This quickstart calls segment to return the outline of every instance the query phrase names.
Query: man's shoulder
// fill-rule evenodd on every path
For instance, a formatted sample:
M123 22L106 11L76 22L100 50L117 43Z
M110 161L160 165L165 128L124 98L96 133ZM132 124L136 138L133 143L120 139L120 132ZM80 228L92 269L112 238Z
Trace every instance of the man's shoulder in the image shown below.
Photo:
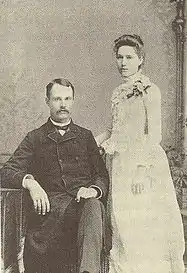
M39 127L32 130L27 133L30 135L35 136L40 135L46 132L46 129L48 132L48 122L47 122L43 124ZM79 124L73 122L72 125L74 128L82 134L86 134L88 135L92 134L91 130L80 125L77 125Z
M47 122L38 127L28 132L28 134L32 134L33 135L43 132L47 126Z
M91 130L82 126L75 123L73 123L73 126L82 134L88 135L92 134Z
M48 122L46 122L39 127L29 132L28 131L28 136L29 136L33 139L40 139L48 133L49 133L49 126ZM71 126L72 126L72 130L79 134L83 137L83 136L87 138L88 138L93 135L91 130L75 123L73 122Z

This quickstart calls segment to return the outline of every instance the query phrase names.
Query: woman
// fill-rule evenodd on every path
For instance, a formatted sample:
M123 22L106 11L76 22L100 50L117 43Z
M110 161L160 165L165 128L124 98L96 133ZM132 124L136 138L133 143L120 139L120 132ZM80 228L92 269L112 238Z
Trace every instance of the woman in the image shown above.
M112 129L107 131L96 137L97 144L104 148L107 153L113 155L112 170L112 190L113 210L112 215L113 237L113 246L111 252L110 272L118 273L122 272L127 273L184 273L184 267L183 262L184 244L183 227L179 209L176 199L175 192L166 155L160 144L162 136L161 133L161 102L160 91L157 86L150 81L148 77L144 76L141 71L144 60L144 44L140 37L136 35L123 35L115 41L114 49L116 56L118 69L122 77L123 83L113 91L112 100Z

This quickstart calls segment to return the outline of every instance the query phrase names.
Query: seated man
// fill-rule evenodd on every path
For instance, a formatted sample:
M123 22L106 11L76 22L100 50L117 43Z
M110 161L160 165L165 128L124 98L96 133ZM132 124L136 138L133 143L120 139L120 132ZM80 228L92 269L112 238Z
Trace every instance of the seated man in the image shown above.
M108 174L91 131L74 124L71 118L71 112L74 100L74 87L67 79L55 79L46 86L46 102L50 110L50 117L47 122L39 128L29 132L11 157L1 171L2 179L2 183L8 187L27 189L32 201L33 212L29 207L29 212L28 225L24 253L24 260L25 272L48 272L53 273L62 272L62 266L61 253L65 247L64 243L71 239L69 236L72 225L77 225L77 233L75 237L78 251L78 264L79 272L99 273L100 267L101 250L103 249L104 235L103 225L104 223L104 207L108 192ZM63 235L65 229L68 234Z

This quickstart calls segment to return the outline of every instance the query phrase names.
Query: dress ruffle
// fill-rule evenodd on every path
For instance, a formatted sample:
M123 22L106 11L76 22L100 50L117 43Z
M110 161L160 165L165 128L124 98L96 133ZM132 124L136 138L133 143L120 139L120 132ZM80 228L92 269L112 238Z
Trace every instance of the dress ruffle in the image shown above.
M112 215L113 237L113 246L111 252L110 273L184 273L183 257L184 249L184 238L182 222L168 163L166 155L160 145L161 137L161 103L160 92L157 86L152 84L148 78L139 72L132 81L121 85L114 90L111 101L113 121L111 137L102 144L106 152L113 155L112 172L112 188L113 210ZM134 195L132 191L132 185L134 178L139 179L136 174L138 165L142 165L146 167L143 179L145 181L144 190L140 195ZM137 82L140 90L133 93L133 89ZM148 130L145 131L146 120L148 123ZM132 95L127 97L128 93Z

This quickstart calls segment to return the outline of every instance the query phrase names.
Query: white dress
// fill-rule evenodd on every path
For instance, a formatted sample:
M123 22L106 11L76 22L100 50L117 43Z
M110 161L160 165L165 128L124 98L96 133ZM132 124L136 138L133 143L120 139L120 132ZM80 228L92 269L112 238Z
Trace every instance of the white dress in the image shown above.
M112 214L113 236L113 246L111 252L110 273L184 273L183 257L184 249L184 243L183 226L167 159L165 152L160 146L161 136L161 101L160 92L157 86L151 83L147 77L138 73L131 82L121 85L114 90L112 97L112 112L113 116L112 133L110 138L103 145L107 153L113 154L112 173L112 194L113 210ZM140 194L133 194L131 189L133 181L138 165L146 166L144 191Z

